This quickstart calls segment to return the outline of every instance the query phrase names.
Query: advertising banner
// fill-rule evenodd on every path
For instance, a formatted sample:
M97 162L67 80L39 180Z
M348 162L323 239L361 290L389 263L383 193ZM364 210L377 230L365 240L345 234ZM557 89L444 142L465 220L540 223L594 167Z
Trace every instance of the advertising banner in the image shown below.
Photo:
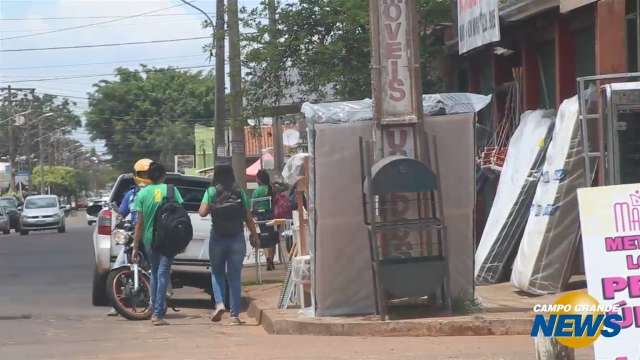
M640 289L640 184L623 185L578 189L578 197L586 275L589 294L604 306L615 305L616 309L611 312L620 315L622 319L619 323L621 330L617 335L609 337L601 336L594 343L595 359L620 360L633 360L640 359Z
M461 54L485 44L501 40L500 39L499 12L498 5L498 0L458 0L458 41L459 53Z

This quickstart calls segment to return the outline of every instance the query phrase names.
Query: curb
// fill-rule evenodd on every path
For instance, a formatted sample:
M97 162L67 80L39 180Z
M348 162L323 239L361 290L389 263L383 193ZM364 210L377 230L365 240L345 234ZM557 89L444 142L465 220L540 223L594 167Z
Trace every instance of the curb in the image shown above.
M379 321L354 320L350 321L343 318L303 318L298 316L297 310L287 310L271 309L259 300L250 298L247 313L257 321L269 334L280 335L349 336L406 337L478 336L497 336L530 335L532 318L528 313L477 314L468 316L446 317L409 320Z

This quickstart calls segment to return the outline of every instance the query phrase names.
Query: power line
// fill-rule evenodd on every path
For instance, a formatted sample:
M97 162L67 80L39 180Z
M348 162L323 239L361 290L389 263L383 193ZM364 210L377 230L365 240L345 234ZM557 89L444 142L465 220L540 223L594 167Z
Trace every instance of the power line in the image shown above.
M49 20L69 20L92 19L117 19L126 18L128 15L113 15L111 16L77 16L57 17L19 18L0 18L0 21L12 21ZM155 17L178 16L191 16L194 14L186 13L169 13L167 14L154 14L139 16L142 17ZM210 15L214 17L215 13L208 13Z
M118 73L103 73L101 74L87 74L64 77L43 78L37 79L5 80L1 82L6 83L13 83L36 82L47 81L66 80L71 79L86 78L106 76L114 76ZM170 70L183 70L203 68L212 68L214 65L200 65L196 66L171 67L159 69L153 69L139 70L144 73L155 72L160 72Z
M163 8L149 11L120 18L104 21L100 22L69 27L57 29L36 33L8 37L0 38L0 40L7 40L24 38L38 36L48 34L61 32L80 29L95 26L111 23L142 16L155 13L166 10L186 5L182 3L179 4Z
M70 64L53 65L18 67L8 67L0 68L0 70L21 70L36 69L47 68L70 67L84 66L97 65L103 65L127 63L150 61L170 60L174 59L191 58L197 57L206 55L203 52L202 54L181 56L165 57L148 58L117 61L105 62L82 63Z
M10 49L0 49L0 52L20 52L35 51L56 50L79 49L86 48L109 47L117 46L134 45L144 44L165 43L195 40L210 39L210 36L202 36L200 37L181 38L173 39L169 39L145 41L118 43L97 44L83 45L66 46L56 47L34 48Z

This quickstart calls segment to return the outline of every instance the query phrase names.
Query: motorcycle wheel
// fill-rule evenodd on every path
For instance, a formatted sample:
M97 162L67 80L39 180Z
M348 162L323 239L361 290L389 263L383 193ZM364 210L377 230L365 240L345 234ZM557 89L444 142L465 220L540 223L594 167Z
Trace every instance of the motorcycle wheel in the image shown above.
M150 280L148 276L140 270L139 275L139 287L138 292L134 290L134 271L128 267L111 270L107 278L107 293L112 305L120 315L129 320L146 320L150 318L152 314L152 309L150 305Z

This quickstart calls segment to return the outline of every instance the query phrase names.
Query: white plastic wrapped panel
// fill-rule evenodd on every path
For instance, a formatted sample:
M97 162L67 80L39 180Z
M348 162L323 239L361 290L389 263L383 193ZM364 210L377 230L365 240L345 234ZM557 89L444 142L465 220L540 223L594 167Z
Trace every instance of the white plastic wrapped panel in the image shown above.
M571 274L574 255L578 244L579 222L577 207L577 188L584 186L584 166L583 149L580 137L578 115L578 101L576 96L562 102L555 123L553 137L548 150L540 181L537 186L536 192L520 247L513 266L511 281L515 287L531 294L544 294L561 292Z
M545 110L526 111L522 116L520 124L511 138L509 147L492 207L483 232L482 237L475 255L475 275L476 279L483 277L484 273L494 268L503 268L505 263L509 260L506 256L501 258L495 255L506 247L517 246L520 234L513 234L507 230L518 216L517 208L529 208L530 203L522 203L522 190L532 178L531 170L535 168L534 164L538 161L545 148L545 140L553 121L552 112Z

